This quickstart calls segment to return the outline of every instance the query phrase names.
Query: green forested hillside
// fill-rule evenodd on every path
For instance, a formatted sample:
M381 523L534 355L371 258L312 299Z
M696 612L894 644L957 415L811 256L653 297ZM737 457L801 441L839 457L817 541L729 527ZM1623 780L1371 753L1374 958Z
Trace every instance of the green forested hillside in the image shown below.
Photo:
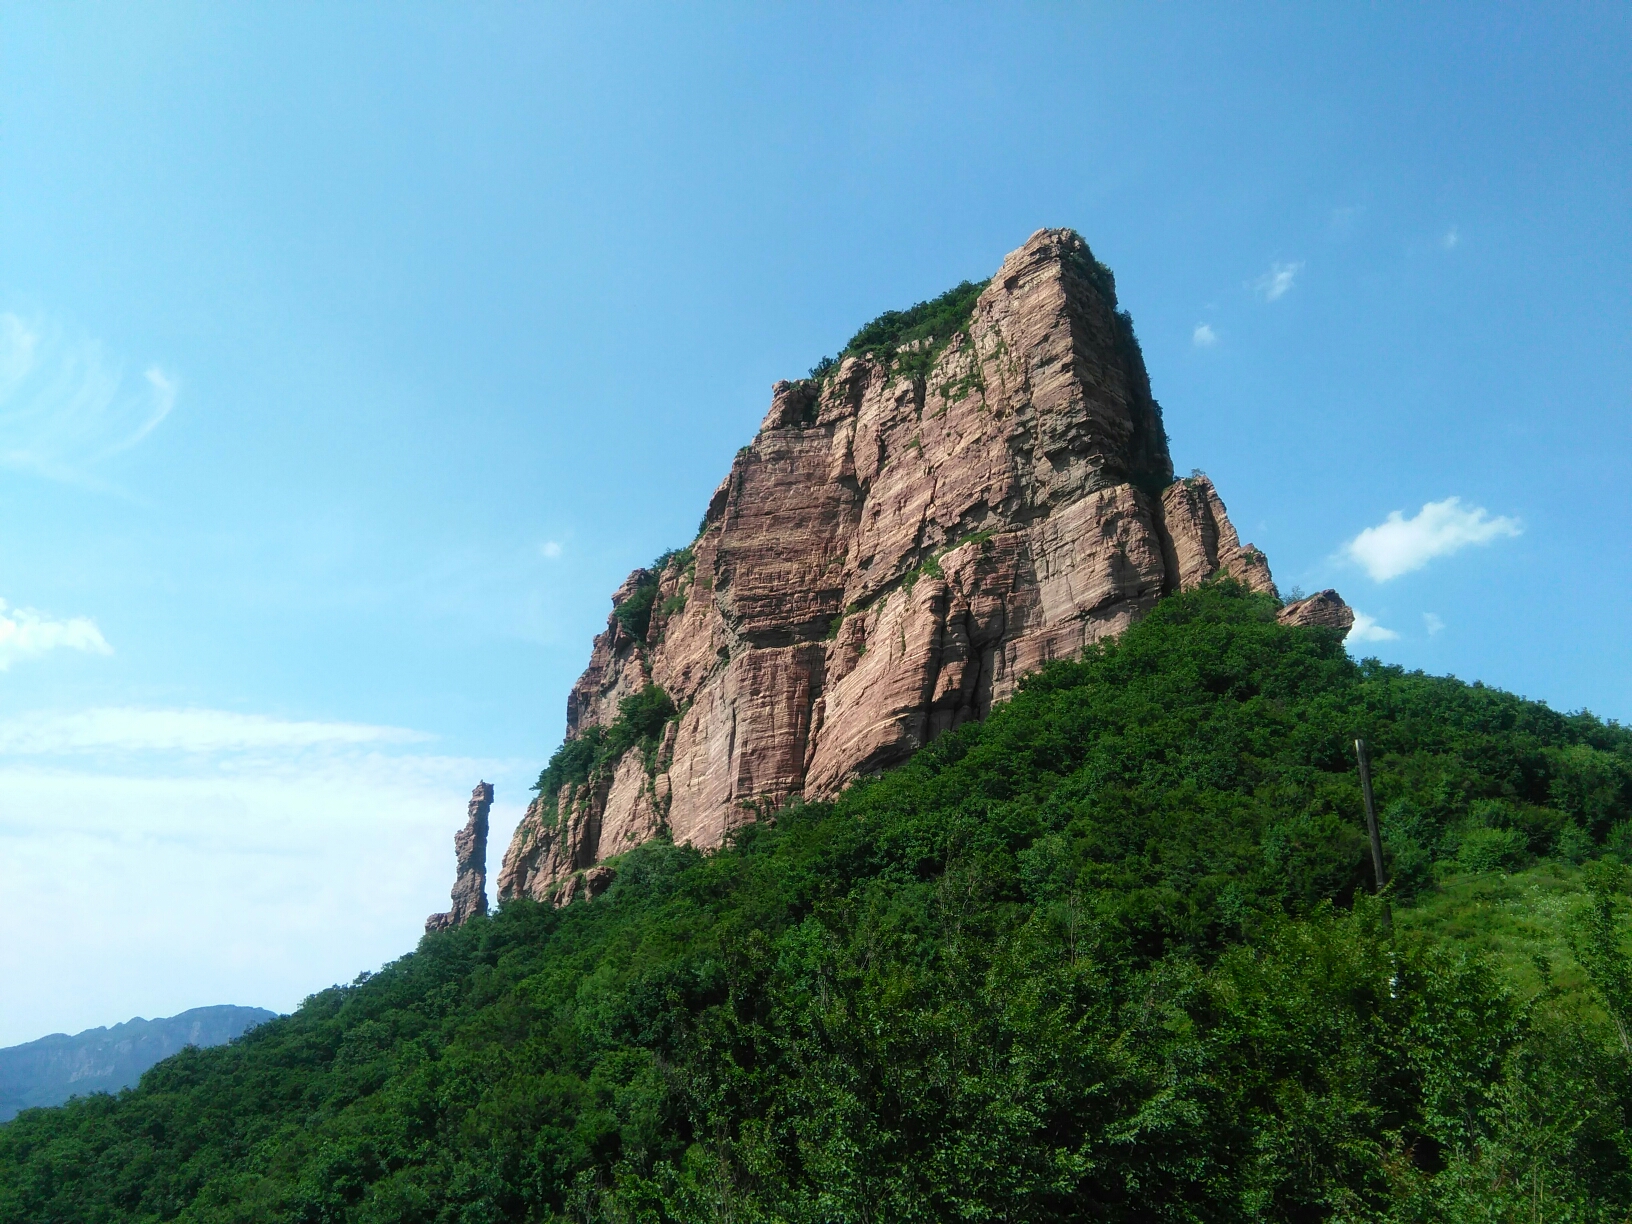
M1332 631L1278 627L1272 601L1217 585L1167 600L1119 641L1034 676L1011 702L830 805L793 805L714 855L657 843L626 854L606 895L557 911L522 902L438 936L370 978L327 991L230 1047L185 1053L148 1072L137 1091L26 1113L0 1129L0 1221L996 1220L1625 1220L1632 1209L1632 1129L1620 859L1632 856L1632 734L1478 686L1350 660ZM1361 889L1367 871L1351 739L1371 740L1389 853L1399 879L1392 932Z

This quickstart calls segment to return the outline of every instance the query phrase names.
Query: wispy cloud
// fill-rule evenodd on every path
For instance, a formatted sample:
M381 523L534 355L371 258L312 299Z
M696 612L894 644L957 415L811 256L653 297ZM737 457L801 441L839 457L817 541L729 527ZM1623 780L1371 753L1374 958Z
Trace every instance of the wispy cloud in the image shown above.
M1252 284L1253 289L1267 302L1273 302L1281 298L1293 288L1296 278L1304 267L1304 262L1276 262Z
M17 660L35 657L59 648L106 655L113 651L92 619L84 616L60 620L31 608L9 608L5 600L0 600L0 672L6 671Z
M1440 243L1442 249L1449 251L1459 245L1460 239L1459 228L1455 225L1451 225L1441 238Z
M423 742L431 737L409 729L345 722L299 721L210 709L159 709L108 707L63 714L35 714L0 723L0 753L34 755L97 751L206 753L263 750L296 750L310 747L379 745Z
M147 367L139 385L128 385L120 363L107 357L97 341L66 338L61 329L0 312L0 465L71 483L106 488L106 482L94 471L99 463L142 442L174 409L179 388L177 379L157 365Z
M525 804L536 763L433 757L363 747L220 765L218 757L170 759L167 768L133 756L126 767L103 773L75 758L0 758L0 893L18 913L52 914L53 920L0 947L0 972L9 987L0 1018L0 1046L142 1015L165 1015L222 998L291 1010L303 996L402 954L418 940L427 913L446 909L454 870L452 835L464 823L466 800L478 778L497 783L488 861L494 867Z
M1354 623L1345 640L1372 642L1396 640L1400 637L1397 632L1382 626L1372 617L1356 610Z
M1433 612L1425 612L1423 616L1425 628L1429 636L1434 636L1443 630L1445 626L1442 618Z
M540 547L540 552L543 557L550 559L554 559L560 557L562 553L562 546L558 541L551 540L543 543Z
M1193 332L1192 341L1194 346L1200 348L1210 348L1217 345L1219 338L1209 324L1203 323L1196 326Z
M1425 504L1413 518L1405 518L1402 511L1391 512L1383 523L1366 529L1344 546L1343 553L1362 566L1373 580L1380 582L1420 569L1434 558L1451 554L1471 545L1486 544L1498 538L1519 536L1523 528L1517 518L1490 517L1484 508L1464 505L1455 496Z

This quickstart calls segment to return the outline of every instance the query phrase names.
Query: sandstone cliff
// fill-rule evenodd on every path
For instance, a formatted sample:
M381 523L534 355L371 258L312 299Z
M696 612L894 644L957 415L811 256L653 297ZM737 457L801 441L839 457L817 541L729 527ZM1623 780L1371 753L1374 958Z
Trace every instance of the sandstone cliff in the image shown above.
M456 879L451 891L451 911L429 915L426 921L427 933L459 926L475 915L487 913L486 880L486 864L489 815L494 796L493 785L480 781L473 790L467 809L467 823L454 837L456 860Z
M614 612L568 702L569 748L614 727L622 704L659 685L678 715L585 775L535 800L518 828L499 877L500 898L592 895L610 876L595 865L667 828L676 841L714 848L731 828L792 796L829 797L855 777L896 763L941 732L983 715L1027 672L1125 627L1161 597L1225 571L1256 591L1275 592L1264 555L1240 542L1213 484L1202 474L1175 481L1161 417L1128 316L1118 311L1113 278L1074 231L1042 230L1005 260L953 334L849 353L818 378L777 384L762 427L711 498L699 538L654 570L636 570L613 597Z

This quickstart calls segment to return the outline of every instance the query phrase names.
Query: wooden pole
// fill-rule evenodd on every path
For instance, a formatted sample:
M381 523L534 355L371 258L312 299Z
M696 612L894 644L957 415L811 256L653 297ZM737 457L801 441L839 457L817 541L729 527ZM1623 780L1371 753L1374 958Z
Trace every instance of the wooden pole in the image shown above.
M1381 897L1387 883L1379 828L1375 811L1375 804L1366 743L1363 739L1357 738L1355 744L1371 850L1376 880L1376 893ZM1382 913L1384 929L1391 929L1391 911L1386 897L1382 902Z

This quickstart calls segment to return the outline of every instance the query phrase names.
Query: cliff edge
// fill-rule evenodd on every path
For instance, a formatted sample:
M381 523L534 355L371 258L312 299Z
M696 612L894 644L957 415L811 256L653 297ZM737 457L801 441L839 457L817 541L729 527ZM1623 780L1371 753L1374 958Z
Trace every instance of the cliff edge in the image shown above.
M793 796L830 797L855 777L897 763L941 732L985 715L1028 672L1125 628L1163 596L1226 572L1254 591L1276 592L1265 556L1239 540L1217 491L1204 475L1174 480L1167 439L1128 314L1118 310L1113 277L1072 230L1038 230L983 287L968 285L914 311L883 316L812 379L778 383L760 430L712 496L698 539L654 568L634 571L613 596L613 612L568 700L568 738L505 854L498 894L564 901L597 892L611 877L600 862L667 829L675 841L715 848L729 830ZM1299 622L1340 626L1348 610L1332 591L1296 607Z

